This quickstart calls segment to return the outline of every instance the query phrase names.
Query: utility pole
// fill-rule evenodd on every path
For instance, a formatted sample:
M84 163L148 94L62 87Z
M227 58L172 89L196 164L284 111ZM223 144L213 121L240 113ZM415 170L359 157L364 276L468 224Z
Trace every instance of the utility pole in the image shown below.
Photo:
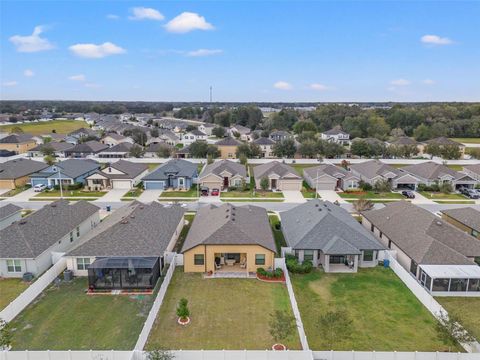
M315 199L319 198L318 197L318 181L319 173L317 168L316 178L315 193Z
M61 177L61 171L59 170L58 171L59 184L60 188L60 198L63 199L63 189ZM58 168L57 166L57 169L60 169Z
M209 89L209 93L210 97L209 95L210 101L211 104L212 102L212 91L213 89L211 85Z

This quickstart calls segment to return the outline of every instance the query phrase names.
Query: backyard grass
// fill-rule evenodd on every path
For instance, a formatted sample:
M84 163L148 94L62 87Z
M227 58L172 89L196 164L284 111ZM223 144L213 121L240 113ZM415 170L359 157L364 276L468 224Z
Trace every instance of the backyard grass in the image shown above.
M466 297L438 297L436 299L449 313L458 317L463 327L480 341L480 298Z
M30 285L22 281L22 279L11 278L11 279L2 278L0 281L0 311L3 309L19 295Z
M359 273L335 274L326 274L319 270L304 275L292 274L291 278L310 347L315 350L326 350L331 348L335 350L378 351L439 351L448 350L448 346L444 345L437 337L436 326L436 320L392 271L381 267L369 269L359 269ZM326 342L318 328L318 319L328 311L339 310L345 312L353 323L335 342L332 346ZM422 334L420 339L417 334ZM454 346L452 350L457 350Z
M151 171L152 171L161 165L160 163L147 163L148 167L148 170Z
M50 121L38 122L17 124L1 126L0 130L4 132L10 132L12 129L17 127L23 130L24 133L35 135L46 135L53 132L54 129L57 134L67 134L75 130L82 128L87 128L89 127L87 123L82 121L68 120L54 120Z
M180 253L184 243L187 236L195 215L191 214L184 215L184 219L189 223L184 225L177 241L173 250L174 252L179 253Z
M467 143L480 144L480 138L451 138L451 140L456 141L462 143Z
M276 247L277 252L276 256L279 257L281 256L281 247L286 247L287 245L283 233L281 229L281 223L279 218L278 215L270 215L269 213L269 219L272 230L274 236ZM277 230L276 226L280 227Z
M420 191L419 193L425 197L429 199L435 200L436 199L442 200L447 199L456 199L463 200L467 199L463 195L455 193L448 193L436 192Z
M69 350L107 349L126 350L133 349L153 300L153 295L139 295L135 296L117 295L101 295L91 296L84 294L88 285L86 278L77 278L69 283L63 283L59 286L53 285L46 290L11 323L13 339L12 340L13 350Z
M399 193L392 192L378 193L371 191L357 191L353 192L339 192L338 195L343 198L348 199L357 199L361 198L372 199L404 199L404 197Z
M198 196L197 185L193 185L189 190L183 191L165 191L161 193L160 199L167 198L179 198L186 197L197 198Z
M298 172L300 176L303 176L303 172L305 168L314 167L314 166L318 166L320 164L286 164L292 167Z
M285 310L291 312L290 304L286 286L278 283L267 283L252 279L204 279L201 274L184 273L181 268L177 268L171 281L162 306L151 331L146 348L151 349L165 348L170 349L203 349L207 350L216 349L236 350L251 349L263 350L270 349L274 342L269 332L269 325L270 314L275 310ZM184 327L177 324L176 307L179 301L183 297L187 299L190 312L191 323ZM284 343L291 349L299 349L300 345L297 331L295 336Z
M71 190L63 190L63 196L66 197L93 197L98 198L103 196L108 192L102 191L89 191L75 190L69 191ZM62 196L60 190L52 190L48 191L44 191L39 193L34 197L58 197Z

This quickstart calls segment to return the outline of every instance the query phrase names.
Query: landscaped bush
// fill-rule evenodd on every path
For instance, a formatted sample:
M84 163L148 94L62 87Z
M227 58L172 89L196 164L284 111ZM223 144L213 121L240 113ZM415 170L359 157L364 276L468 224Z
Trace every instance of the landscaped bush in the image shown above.
M263 268L258 268L257 271L257 275L273 279L277 278L281 278L283 275L283 270L280 268L278 268L272 271L268 271Z
M286 255L286 265L288 270L293 273L303 274L312 272L313 266L313 265L311 261L307 260L303 261L304 262L300 264L296 257L292 255Z
M440 189L438 184L433 184L429 186L425 184L419 184L417 188L418 191L434 192L438 192Z
M360 181L359 183L359 187L364 191L371 191L373 187L372 186L372 185L363 181Z

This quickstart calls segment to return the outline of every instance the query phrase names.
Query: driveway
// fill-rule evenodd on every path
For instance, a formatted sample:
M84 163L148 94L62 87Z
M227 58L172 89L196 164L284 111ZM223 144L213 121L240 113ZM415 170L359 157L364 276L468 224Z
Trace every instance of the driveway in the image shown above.
M428 205L437 204L432 200L427 198L419 193L415 191L414 192L415 198L411 200L412 204L430 204Z
M306 202L306 199L305 199L300 191L282 191L283 194L285 199L284 202L291 203L302 203Z
M348 202L342 198L333 190L317 190L317 192L321 198L323 200L328 201L333 203L336 201L341 204L347 204Z
M142 202L144 203L148 203L153 201L158 200L159 196L163 193L163 190L145 190L138 198L137 200Z
M37 194L32 187L16 195L9 198L8 199L9 202L22 202L27 201L32 197Z
M121 197L129 190L125 189L111 189L113 190L108 191L105 195L94 201L95 202L107 202L105 203L112 202L116 202L121 201Z

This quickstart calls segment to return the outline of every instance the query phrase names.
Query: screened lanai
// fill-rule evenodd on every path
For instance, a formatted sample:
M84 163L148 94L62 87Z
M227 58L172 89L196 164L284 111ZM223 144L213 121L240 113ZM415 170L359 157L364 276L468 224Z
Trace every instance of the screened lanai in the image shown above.
M480 296L480 266L474 265L420 265L420 282L432 295L443 296Z

